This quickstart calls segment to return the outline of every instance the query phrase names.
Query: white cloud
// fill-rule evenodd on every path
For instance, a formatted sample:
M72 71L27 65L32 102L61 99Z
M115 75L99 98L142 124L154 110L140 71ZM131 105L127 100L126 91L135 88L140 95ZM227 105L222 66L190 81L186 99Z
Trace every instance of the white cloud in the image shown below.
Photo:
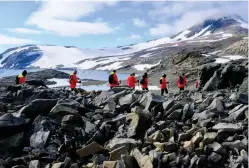
M117 40L121 41L122 40L138 40L142 38L139 34L132 34L128 36L123 38L118 38Z
M172 26L171 26L167 24L157 24L156 26L149 29L149 31L150 35L155 36L161 36L168 35L173 31L174 31Z
M83 17L92 14L98 10L100 10L106 6L110 6L115 4L115 1L100 2L82 1L44 1L40 9L32 14L28 19L26 23L30 25L34 25L42 29L56 33L63 36L78 36L82 34L93 34L93 35L110 33L114 31L116 27L108 25L109 23L101 21L90 22L78 21Z
M10 32L18 33L29 34L41 34L41 31L37 30L30 29L24 28L5 28Z
M0 35L0 44L3 45L11 45L13 44L18 45L25 44L36 43L38 42L33 40L27 39L14 37L8 36L1 34Z
M147 25L147 23L145 21L138 18L134 18L132 19L134 26L140 27L143 28L141 27L146 27Z

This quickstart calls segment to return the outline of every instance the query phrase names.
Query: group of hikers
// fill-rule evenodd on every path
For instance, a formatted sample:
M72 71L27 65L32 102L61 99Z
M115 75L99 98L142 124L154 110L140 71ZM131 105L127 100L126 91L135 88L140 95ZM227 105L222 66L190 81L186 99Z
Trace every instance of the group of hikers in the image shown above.
M149 82L148 79L148 75L146 71L143 75L141 80L137 80L135 76L135 73L130 74L130 75L127 79L127 84L130 88L135 89L137 83L138 85L140 84L142 90L149 90L148 87ZM118 76L117 75L116 70L113 70L110 75L109 78L109 83L110 89L121 84L121 81L118 80ZM81 83L77 76L77 70L73 70L75 71L71 74L70 73L69 81L70 87L73 92L76 88L77 83ZM160 84L161 94L163 97L164 93L168 94L168 86L169 82L167 82L166 75L167 74L163 74L159 81ZM184 89L187 85L187 79L185 75L186 74L183 74L179 76L176 82L177 85L180 91L184 90ZM16 84L21 84L25 83L26 79L27 72L25 69L23 72L16 77ZM196 82L196 89L198 86L198 79Z
M146 71L143 75L141 80L140 81L136 79L135 74L135 73L130 74L130 75L127 80L127 84L130 88L135 89L136 85L136 84L141 85L141 89L144 90L149 90L148 87L149 82L148 79L148 75ZM160 84L161 94L163 97L164 93L168 94L168 88L167 84L169 84L169 82L167 82L166 75L167 74L163 74L159 81ZM110 75L109 78L109 83L110 89L111 89L116 86L120 84L121 83L118 79L116 72L116 70L113 70ZM177 85L180 91L184 90L184 89L187 85L187 79L185 75L186 74L183 74L179 76L176 82ZM198 87L198 79L196 82L196 87Z

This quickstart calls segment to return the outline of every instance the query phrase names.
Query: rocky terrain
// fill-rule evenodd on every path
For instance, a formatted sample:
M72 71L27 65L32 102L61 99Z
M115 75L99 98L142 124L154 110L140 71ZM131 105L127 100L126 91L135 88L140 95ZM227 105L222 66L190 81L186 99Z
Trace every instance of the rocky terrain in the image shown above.
M248 71L247 66L243 65L243 61L235 61L225 64L213 64L211 59L207 59L212 64L205 64L199 70L200 86L199 91L185 91L180 93L170 94L165 97L160 96L154 93L129 89L125 86L120 86L108 91L87 92L81 89L78 94L62 88L50 89L43 86L27 86L17 91L9 88L7 92L5 85L0 87L0 168L38 168L42 167L51 168L161 168L169 167L176 168L206 168L222 167L239 168L248 166ZM171 64L186 68L188 59L190 66L198 66L198 61L192 63L190 59L196 59L198 52L190 53L186 52L171 60ZM195 74L190 68L188 76ZM197 57L199 61L205 62L204 58ZM157 72L164 65L160 65ZM150 73L153 74L153 68Z

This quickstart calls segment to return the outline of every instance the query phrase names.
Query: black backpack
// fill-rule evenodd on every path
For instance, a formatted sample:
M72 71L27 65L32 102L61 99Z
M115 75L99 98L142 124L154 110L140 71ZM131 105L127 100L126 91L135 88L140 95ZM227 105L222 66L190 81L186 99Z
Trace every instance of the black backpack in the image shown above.
M160 79L159 83L162 84L162 79Z
M143 77L140 81L140 84L144 84L145 83L145 79Z
M16 84L19 84L19 78L17 74L15 81L16 81Z
M184 84L184 82L183 77L180 77L180 84Z
M113 74L112 74L110 75L109 76L109 82L110 84L114 83L113 78Z

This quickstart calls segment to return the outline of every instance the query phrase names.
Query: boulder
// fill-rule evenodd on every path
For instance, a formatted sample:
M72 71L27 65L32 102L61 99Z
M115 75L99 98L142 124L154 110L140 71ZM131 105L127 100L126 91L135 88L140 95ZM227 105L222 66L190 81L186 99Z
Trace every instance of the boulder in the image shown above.
M50 117L60 119L60 120L66 115L73 115L78 113L78 109L80 105L77 101L71 100L59 100L56 105L52 108L49 114Z
M211 111L212 112L221 112L219 113L224 112L224 108L223 104L219 98L215 98L212 102L207 108L207 110Z
M135 158L140 168L153 168L153 167L150 157L147 155L142 155L142 153L136 148L131 151L131 155Z
M41 114L42 115L48 115L51 109L56 105L57 101L56 99L38 99L34 100L26 106L19 110L19 114L24 114L26 117L34 119L36 117Z
M174 104L174 100L169 100L165 102L163 102L162 106L163 104L163 108L165 112L166 111L170 109Z
M170 114L169 115L167 118L170 119L174 119L179 120L181 118L182 114L182 109L178 109L176 110L175 110Z
M248 105L248 94L244 93L240 93L237 97L237 100L236 101L242 104Z
M192 152L194 150L195 146L193 142L191 141L185 141L183 147L187 152Z
M45 146L49 137L50 133L50 131L39 131L34 133L33 133L30 138L30 146L34 148L43 149L44 149Z
M149 110L156 105L162 103L166 101L164 97L151 92L147 92L146 95L145 93L139 103L144 106L146 110Z
M26 131L28 127L29 121L29 120L22 119L24 118L15 117L11 114L10 113L6 113L0 117L0 130L1 134L0 137L7 137L20 132Z
M215 132L207 132L209 133L205 133L204 136L203 141L202 141L204 145L209 144L213 142L217 136L217 133Z
M230 123L219 123L214 126L213 127L214 130L221 130L227 132L237 132L242 130L243 129L242 124L243 123L238 123L234 124Z
M4 155L8 153L13 152L15 154L19 153L21 152L21 148L22 148L24 144L23 145L24 141L24 133L22 132L17 134L16 134L9 137L5 139L0 141L0 154L0 158L4 158L1 155Z
M32 160L31 162L30 160L29 167L30 168L40 168L41 167L40 164L39 160Z
M109 117L113 117L115 114L116 104L114 100L115 99L109 98L106 102L105 100L105 105L103 109L104 116Z
M220 154L224 154L224 150L222 146L218 143L217 142L213 142L213 143L207 145L208 148L212 149L212 151Z
M135 158L129 155L121 155L121 159L125 166L125 168L136 168L137 166L136 160L134 159Z
M47 88L47 87L44 81L42 80L27 80L26 83L30 85L37 86L35 87L42 86Z
M107 99L113 94L115 93L112 91L102 91L100 95L94 98L93 103L94 101L94 105L99 106L101 106L106 100Z
M81 158L87 156L91 155L104 150L104 148L95 142L92 142L92 143L86 146L81 149L78 149L76 152Z
M229 117L228 117L230 121L236 121L245 119L245 112L248 112L248 105L247 105L243 107L242 107L236 111L235 111L231 113L230 113Z
M218 74L217 75L217 71L215 71L215 73L213 75L207 82L204 86L202 90L203 91L213 91L217 89L220 84L220 78Z
M159 130L155 132L148 137L146 138L146 142L151 142L149 143L158 142L163 142L165 138L164 137L163 133Z
M222 156L214 152L213 151L209 157L208 155L208 160L214 163L216 163L222 159Z
M85 125L85 132L89 134L94 134L96 132L96 128L95 125L88 121L87 121Z
M209 96L199 105L198 110L200 112L204 111L210 104L211 103L213 99Z
M190 106L189 104L185 104L182 111L182 118L181 118L183 122L185 119L188 115L188 113Z
M129 154L125 147L126 146L122 146L122 147L116 149L110 152L110 160L115 161L116 160L120 160L121 159L121 155L128 155Z
M125 146L125 147L128 151L129 152L135 147L137 146L137 141L133 139L129 138L114 138L110 140L111 141L107 143L105 147L107 150L112 151L121 147Z
M192 120L197 121L197 120L201 121L202 120L206 120L212 118L215 114L206 110L200 113L194 113L193 117L192 115Z
M125 96L120 98L119 101L119 105L122 106L128 106L134 102L135 101L135 97L133 93L132 93L125 95Z
M192 137L191 141L196 145L200 143L202 141L203 137L201 132L197 132L195 136L193 137Z

